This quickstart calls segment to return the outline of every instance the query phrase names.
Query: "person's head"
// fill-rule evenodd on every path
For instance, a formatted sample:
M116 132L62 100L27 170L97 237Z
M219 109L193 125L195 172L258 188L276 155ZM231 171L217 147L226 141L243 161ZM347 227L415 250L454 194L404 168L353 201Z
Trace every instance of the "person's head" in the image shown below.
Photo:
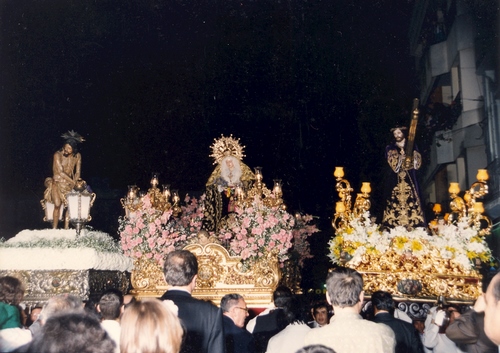
M64 144L62 148L62 152L64 156L75 155L76 155L78 151L77 148L78 143L81 143L85 141L85 140L81 135L76 132L72 130L61 135L61 136L64 140Z
M2 302L16 306L22 301L24 294L24 287L22 283L18 278L11 276L4 276L0 278L0 302Z
M383 291L377 291L372 294L371 299L372 305L374 309L375 313L382 311L393 313L395 306L394 301L391 294L389 292Z
M317 344L313 345L309 345L302 348L295 352L296 353L337 353L332 349L323 345Z
M198 271L198 263L195 255L186 250L176 250L171 252L166 256L164 264L164 275L167 283L172 286L189 286L194 281Z
M400 142L404 140L405 138L405 133L406 127L396 127L390 130L392 132L396 142Z
M326 281L327 291L327 301L334 306L339 308L354 307L358 305L360 310L363 299L363 280L361 275L356 271L352 269L343 267L338 267L328 273Z
M197 236L199 244L204 245L209 243L210 239L210 234L205 230L200 230L197 234Z
M136 298L132 295L130 294L126 294L125 296L124 294L123 301L124 307L126 308L131 304L135 302L136 302Z
M224 163L225 163L227 168L231 170L232 169L234 168L234 162L232 158L230 157L228 157L224 159Z
M231 179L232 182L237 182L239 181L242 174L241 167L239 162L238 159L232 156L228 156L224 157L221 163L221 176L226 179L229 179L230 172L232 176Z
M62 148L62 152L65 157L67 157L71 155L75 155L77 152L77 147L73 140L67 140L64 144Z
M45 305L40 315L40 321L42 325L46 323L49 318L58 314L71 311L83 311L83 304L82 300L78 297L73 295L67 294L61 294L50 298Z
M461 315L460 311L458 306L454 305L450 305L445 309L448 311L449 317L449 324L452 324L455 320L457 318Z
M232 319L236 326L243 328L247 317L249 315L245 300L240 294L233 293L225 295L221 300L220 306L223 313L225 315Z
M287 324L295 323L302 323L306 321L306 305L300 301L298 296L293 296L283 308Z
M485 296L484 294L485 308L484 329L486 334L495 344L500 345L500 272L493 277L487 289Z
M28 350L29 353L65 353L69 352L90 353L106 353L113 352L116 345L103 328L97 318L93 315L82 310L77 311L61 313L50 317L42 327L40 333L34 336Z
M34 307L33 309L32 307L29 317L29 322L32 323L33 323L38 320L39 317L42 310L42 308L40 307Z
M273 292L273 301L275 306L279 308L284 307L290 300L293 296L293 295L292 291L288 287L281 285L280 284Z
M322 302L315 304L313 308L313 317L316 322L321 326L327 325L329 322L328 304L325 302Z
M422 334L424 333L425 326L425 322L422 320L414 320L412 321L413 325L418 332Z
M97 309L101 314L102 320L115 320L119 318L122 312L123 308L123 296L120 291L114 290L109 290L104 293L101 297L98 304Z
M124 312L121 319L121 328L120 349L121 353L147 353L151 352L160 353L178 353L182 342L183 332L179 319L161 300L147 298L130 304Z

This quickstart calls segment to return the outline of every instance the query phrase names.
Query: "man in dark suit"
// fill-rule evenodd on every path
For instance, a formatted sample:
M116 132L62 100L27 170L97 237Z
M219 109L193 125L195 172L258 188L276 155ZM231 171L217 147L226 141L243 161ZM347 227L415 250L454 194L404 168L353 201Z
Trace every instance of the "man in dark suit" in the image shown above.
M198 263L196 257L191 252L184 250L176 250L168 254L165 260L164 267L164 273L166 281L172 287L160 298L163 300L172 300L178 308L178 316L185 330L181 353L225 353L224 334L222 316L221 310L211 303L193 298L191 294L195 287L198 269Z
M374 312L374 316L373 321L377 323L388 325L394 332L396 339L396 344L395 353L423 353L424 351L423 346L417 331L413 325L402 320L398 319L393 316L394 308L394 302L391 294L383 291L377 291L372 294L371 299Z
M258 353L262 353L266 352L268 342L270 338L284 329L288 324L284 308L291 302L293 295L290 289L285 286L278 286L273 293L274 308L267 309L251 320L249 322L246 327L247 330L252 333L256 343L256 350Z
M224 331L226 344L226 353L255 353L255 343L252 334L247 331L244 327L245 321L249 314L244 298L240 295L235 293L236 294L228 294L223 297L220 304L223 314Z

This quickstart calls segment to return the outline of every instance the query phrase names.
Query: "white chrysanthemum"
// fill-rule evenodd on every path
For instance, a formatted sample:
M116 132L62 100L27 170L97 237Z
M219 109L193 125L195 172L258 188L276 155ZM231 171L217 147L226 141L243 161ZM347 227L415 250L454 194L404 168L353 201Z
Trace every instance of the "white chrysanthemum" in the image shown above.
M472 264L468 257L464 254L459 254L454 257L453 262L457 263L461 266L466 270L468 270L472 269Z
M453 252L443 248L443 249L440 250L440 255L441 257L446 259L450 259L454 257L454 253Z
M363 246L361 246L357 248L354 253L351 260L350 259L349 263L354 265L355 266L359 265L361 261L363 256L366 252L366 248Z
M481 242L471 242L466 245L466 250L478 253L482 253L487 251L488 250L485 244Z

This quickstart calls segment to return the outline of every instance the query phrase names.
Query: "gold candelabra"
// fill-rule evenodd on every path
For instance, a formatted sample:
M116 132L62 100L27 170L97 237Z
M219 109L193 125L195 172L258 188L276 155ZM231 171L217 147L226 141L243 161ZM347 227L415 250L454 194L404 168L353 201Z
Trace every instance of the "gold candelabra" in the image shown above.
M451 215L449 221L453 222L468 218L469 224L479 230L479 235L485 235L490 233L491 229L491 221L487 216L483 215L484 211L484 207L482 202L476 200L483 197L488 193L488 186L486 182L489 178L489 176L486 169L479 169L477 175L476 174L477 181L473 183L469 189L465 191L463 198L459 196L460 190L459 182L451 182L448 190L452 199L450 203Z
M242 186L237 186L235 190L235 195L236 205L240 207L246 208L251 206L256 207L263 205L267 207L279 208L286 211L286 206L283 201L282 180L280 179L274 179L274 185L271 191L263 182L262 167L255 167L255 177L256 179L251 189L249 189L246 193Z
M176 217L182 212L182 210L179 204L180 200L177 190L170 190L170 184L162 184L162 190L158 189L159 181L159 173L153 173L150 182L151 186L146 193L140 192L140 188L135 185L129 185L126 197L120 199L122 206L125 210L126 217L130 217L131 213L137 212L141 208L143 207L143 200L146 195L149 195L152 207L157 210L157 214L159 215L168 210L172 210L172 214Z
M332 221L332 226L337 230L345 228L351 219L358 217L362 214L370 209L371 203L369 199L369 195L371 191L371 187L369 182L362 182L361 193L358 193L353 206L352 205L352 201L351 194L354 190L351 186L348 180L344 179L344 172L343 167L336 167L333 174L336 179L336 189L339 195L340 199L336 204L334 217Z

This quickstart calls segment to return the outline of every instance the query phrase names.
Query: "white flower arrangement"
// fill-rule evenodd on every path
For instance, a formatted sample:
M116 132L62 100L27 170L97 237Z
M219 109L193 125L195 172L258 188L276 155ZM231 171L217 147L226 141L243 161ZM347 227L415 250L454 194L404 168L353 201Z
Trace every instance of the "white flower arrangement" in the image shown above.
M81 248L91 248L99 252L108 253L115 253L122 254L121 246L110 236L106 233L97 231L83 230L79 237L74 229L69 230L53 229L45 229L43 230L25 230L17 234L14 238L7 240L0 239L0 248L47 248L58 249Z
M491 251L483 237L479 235L479 230L465 218L456 224L443 224L439 226L437 235L431 236L425 228L419 228L409 231L403 227L396 227L388 231L382 231L379 225L371 221L369 211L359 217L351 220L348 225L337 233L329 242L329 257L334 264L346 263L350 266L355 267L359 265L367 255L379 256L391 250L398 255L411 257L417 259L424 256L430 256L436 258L447 259L457 264L466 271L474 269L475 262L478 258L481 262L488 262L491 258Z
M468 218L464 218L455 225L451 224L445 224L440 226L438 232L438 236L430 237L432 246L431 251L431 255L452 260L466 269L472 269L474 260L478 259L483 262L489 261L491 257L491 251L488 246L483 237L479 235L479 230L471 226Z
M85 270L89 269L119 271L130 271L133 267L132 261L123 255L120 245L107 233L82 228L81 234L77 237L75 229L44 229L42 230L23 230L14 237L8 240L0 239L0 270L19 270L36 271L65 269L70 270Z

